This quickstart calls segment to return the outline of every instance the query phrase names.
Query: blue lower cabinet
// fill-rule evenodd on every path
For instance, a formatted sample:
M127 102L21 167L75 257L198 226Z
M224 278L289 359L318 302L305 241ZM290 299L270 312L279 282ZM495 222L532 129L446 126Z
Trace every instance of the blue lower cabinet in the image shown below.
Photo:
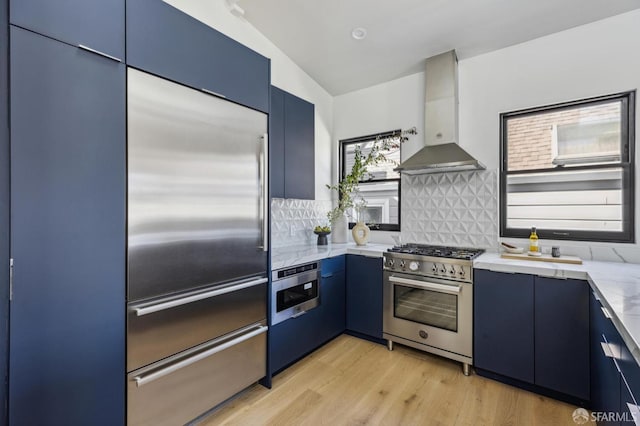
M492 377L544 394L583 405L588 403L590 394L589 375L589 285L586 281L554 279L523 274L513 274L474 270L474 364L482 375L485 371Z
M629 386L629 385L624 376L621 376L620 385L620 404L618 412L621 415L615 420L619 420L620 425L631 425L635 424L634 418L640 421L640 414L638 410L638 405L636 399ZM605 423L608 424L618 424L617 421Z
M320 346L342 333L345 329L345 263L344 256L321 260L320 301L319 306L296 318L291 318L275 325L270 328L270 373L274 374L295 362Z
M125 153L125 65L112 60L16 27L11 27L11 251L15 262L13 293L10 315L9 425L118 425L125 423L125 199Z
M347 330L376 339L382 339L382 330L383 316L382 312L383 300L383 292L382 283L383 279L382 264L382 258L375 258L357 255L347 255L346 264L346 326Z
M591 408L594 412L609 413L619 412L621 398L621 377L614 359L619 351L619 346L612 341L615 331L610 320L604 316L602 306L592 293L590 299L590 338L591 342L590 355L590 366ZM619 421L602 422L599 424L618 425Z
M291 318L273 326L270 329L270 366L271 374L274 374L298 360L315 349L322 344L324 339L321 335L324 325L322 313L320 306L310 310L305 314L295 318Z
M323 259L321 269L321 309L323 313L324 323L322 331L325 341L327 341L343 333L346 327L346 299L345 276L345 256L341 256L324 260Z
M474 270L474 365L485 370L529 383L534 383L534 277L530 275L491 272L484 270Z
M535 281L535 384L550 389L588 401L590 392L589 385L589 285L584 281L555 279L536 276Z

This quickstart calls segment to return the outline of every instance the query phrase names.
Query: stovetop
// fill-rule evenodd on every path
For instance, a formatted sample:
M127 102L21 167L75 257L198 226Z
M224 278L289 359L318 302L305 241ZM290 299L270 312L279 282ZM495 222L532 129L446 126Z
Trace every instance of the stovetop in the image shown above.
M395 246L389 249L387 252L427 256L432 257L466 260L472 260L484 252L483 249L466 248L442 246L417 244L404 244L400 246Z

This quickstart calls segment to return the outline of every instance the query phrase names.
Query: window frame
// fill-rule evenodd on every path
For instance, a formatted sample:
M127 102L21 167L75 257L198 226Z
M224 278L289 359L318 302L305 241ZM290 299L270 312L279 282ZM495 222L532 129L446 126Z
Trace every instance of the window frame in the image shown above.
M347 173L345 169L345 154L346 146L354 144L372 141L379 137L384 138L396 136L400 137L402 133L402 129L396 129L396 130L384 132L347 139L339 140L339 163L340 167L339 176L339 180L342 181ZM399 174L398 178L388 179L373 179L361 181L361 183L384 182L397 182L398 196L398 223L394 224L386 223L382 224L373 224L367 223L367 226L373 231L400 231L401 227L401 177ZM349 222L349 229L351 229L355 226L355 222ZM401 151L401 144L399 150Z
M602 242L635 243L635 100L636 90L553 104L503 113L500 114L500 158L499 199L500 237L529 238L530 229L512 228L507 228L507 176L516 175L535 173L547 173L618 168L622 168L622 231L602 231L551 229L537 228L538 237L545 239ZM507 123L510 118L521 117L582 106L608 103L615 100L621 101L621 158L619 163L611 164L597 164L591 165L512 171L508 172L508 152Z

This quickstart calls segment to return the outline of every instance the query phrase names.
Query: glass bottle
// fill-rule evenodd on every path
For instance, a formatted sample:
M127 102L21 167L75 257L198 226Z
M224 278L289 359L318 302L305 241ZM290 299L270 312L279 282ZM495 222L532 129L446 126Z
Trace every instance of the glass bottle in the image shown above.
M530 242L529 251L532 252L536 252L536 254L539 250L539 246L538 237L536 231L536 227L532 227L531 229L531 233L529 238Z

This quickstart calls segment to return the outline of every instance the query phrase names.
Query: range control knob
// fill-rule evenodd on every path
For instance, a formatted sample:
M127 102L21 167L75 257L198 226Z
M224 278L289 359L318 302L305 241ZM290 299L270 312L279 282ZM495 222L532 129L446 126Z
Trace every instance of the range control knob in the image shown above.
M433 273L437 273L437 269L438 271L437 265L433 264L433 265L431 269Z
M455 271L456 272L454 267L452 265L449 271L449 272L451 275L455 275Z
M409 269L412 271L417 271L419 268L419 263L416 261L411 261L409 264Z
M405 261L403 260L401 260L399 266L404 269L405 267Z
M441 265L440 270L441 273L446 273L447 271L446 272L446 267L443 265Z
M459 275L462 277L466 276L465 275L465 271L466 270L462 269L459 271Z
M393 267L395 262L394 261L393 259L388 259L387 263L389 267Z

